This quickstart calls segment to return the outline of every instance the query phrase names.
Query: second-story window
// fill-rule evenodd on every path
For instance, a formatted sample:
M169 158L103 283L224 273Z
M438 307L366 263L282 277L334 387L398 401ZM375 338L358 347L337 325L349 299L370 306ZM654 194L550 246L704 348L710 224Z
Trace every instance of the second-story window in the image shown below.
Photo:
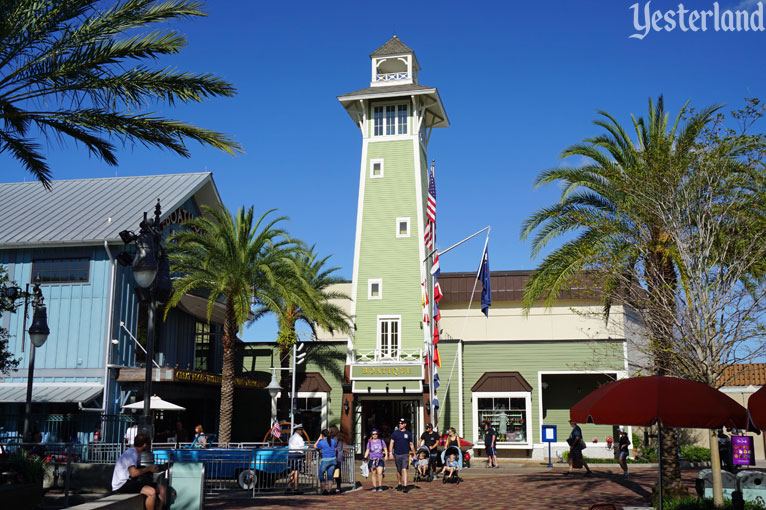
M373 108L373 136L383 136L404 135L408 133L408 104L395 105L377 106Z
M195 328L195 356L194 369L198 371L210 371L212 368L213 342L214 333L211 332L211 326L207 323L197 321Z
M400 316L378 316L378 349L382 358L393 358L398 355L400 342L400 324L401 320Z
M77 258L43 259L33 260L32 275L33 280L38 275L40 276L42 283L88 283L89 279L89 274L90 260L86 257L81 257Z

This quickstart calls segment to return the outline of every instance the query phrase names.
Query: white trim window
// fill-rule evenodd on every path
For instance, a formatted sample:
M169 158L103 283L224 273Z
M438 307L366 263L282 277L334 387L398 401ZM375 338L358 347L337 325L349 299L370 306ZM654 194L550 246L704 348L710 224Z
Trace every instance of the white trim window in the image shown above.
M396 220L396 238L406 238L410 237L410 217L397 217Z
M397 358L401 343L401 315L379 315L377 327L377 348L381 358Z
M309 433L309 437L317 437L321 430L329 426L329 416L328 393L324 392L296 392L296 423L300 423L304 426L304 430ZM271 423L276 419L278 406L278 402L282 397L282 392L279 392L276 399L272 399ZM288 393L287 398L291 397Z
M488 420L498 434L497 443L498 448L530 448L532 444L531 409L531 392L472 392L473 405L474 443L482 446L484 442L484 430L483 423Z
M370 159L370 178L372 179L379 178L383 178L384 174L384 159Z
M373 136L387 136L404 135L408 134L408 127L409 111L408 104L392 104L394 105L377 106L373 107Z
M375 279L368 279L368 300L378 300L382 299L382 279L377 278Z

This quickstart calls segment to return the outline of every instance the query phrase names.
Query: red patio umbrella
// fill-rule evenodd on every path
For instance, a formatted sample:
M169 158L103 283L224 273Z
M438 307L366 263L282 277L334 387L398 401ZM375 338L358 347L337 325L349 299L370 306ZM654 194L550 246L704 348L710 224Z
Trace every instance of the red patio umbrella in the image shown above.
M582 423L590 422L598 424L652 426L679 428L701 428L714 429L723 427L747 429L750 423L747 410L725 394L705 384L667 376L650 376L618 380L600 387L586 396L570 409L570 419ZM660 468L659 473L659 510L663 509L662 492L662 477ZM658 456L661 463L662 457L661 441L658 441Z
M766 386L763 386L749 397L748 402L748 408L753 424L760 429L766 429Z
M616 424L642 426L650 426L658 422L662 427L680 428L699 428L714 429L722 427L744 429L748 429L748 416L745 408L723 393L705 384L667 376L651 376L623 379L604 385L586 396L570 409L570 418L580 423L591 422L599 424ZM763 393L763 415L766 416L766 393Z

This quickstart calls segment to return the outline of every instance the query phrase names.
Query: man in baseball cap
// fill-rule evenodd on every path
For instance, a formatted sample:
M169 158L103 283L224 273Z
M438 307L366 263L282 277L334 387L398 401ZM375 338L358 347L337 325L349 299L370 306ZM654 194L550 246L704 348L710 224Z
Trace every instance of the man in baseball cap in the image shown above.
M406 430L407 420L401 417L398 424L398 429L391 434L389 447L390 457L394 459L397 471L397 477L398 485L396 490L404 492L408 492L408 471L409 459L410 453L414 453L414 448L412 434Z

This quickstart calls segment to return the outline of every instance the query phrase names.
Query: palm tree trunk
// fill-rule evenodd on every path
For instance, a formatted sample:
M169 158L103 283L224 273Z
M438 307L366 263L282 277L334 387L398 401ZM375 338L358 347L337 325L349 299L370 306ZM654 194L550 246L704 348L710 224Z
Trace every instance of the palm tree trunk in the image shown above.
M278 418L281 420L288 420L291 406L291 375L289 370L280 370L280 386L282 387L281 398L279 401L278 412ZM280 367L286 369L290 367L291 360L290 355L290 347L284 346L280 346L279 357L280 355Z
M226 303L226 308L222 343L223 347L223 358L219 423L219 443L229 443L231 440L231 432L233 408L234 384L235 360L234 340L237 332L237 327L233 302L227 298Z

